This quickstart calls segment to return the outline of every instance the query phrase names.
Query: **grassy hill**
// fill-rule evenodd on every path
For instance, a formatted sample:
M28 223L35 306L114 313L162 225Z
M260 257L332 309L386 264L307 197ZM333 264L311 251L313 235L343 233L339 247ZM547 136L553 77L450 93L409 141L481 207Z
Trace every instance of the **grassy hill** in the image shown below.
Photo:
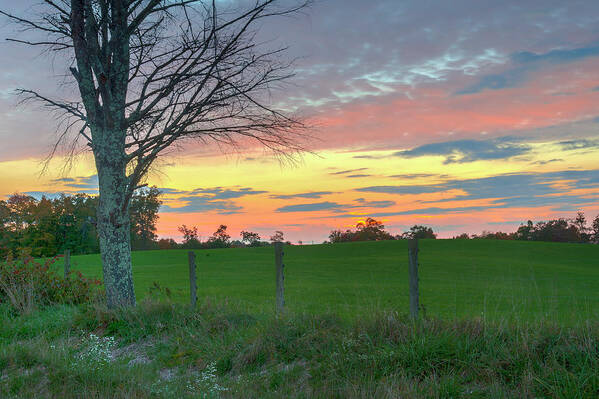
M596 319L599 314L599 298L596 287L599 280L599 246L594 245L488 240L422 240L420 244L420 284L421 302L428 316L447 319L478 318L483 320L550 321L569 324L588 319ZM333 312L345 318L383 310L394 310L404 314L408 308L407 241L385 241L285 247L286 302L291 311L323 313ZM274 307L274 260L273 247L197 251L199 297L225 299L250 312L270 312ZM189 297L187 250L137 252L133 253L133 269L137 298L145 297L154 282L170 289L175 300L184 303ZM101 264L99 254L72 257L73 268L89 276L101 277Z

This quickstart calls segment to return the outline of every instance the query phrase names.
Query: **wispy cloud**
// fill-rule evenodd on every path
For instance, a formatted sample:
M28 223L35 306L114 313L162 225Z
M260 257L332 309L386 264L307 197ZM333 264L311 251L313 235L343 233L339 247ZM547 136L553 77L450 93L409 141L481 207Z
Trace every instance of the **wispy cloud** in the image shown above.
M599 189L599 170L568 170L556 172L529 174L511 174L472 179L454 180L439 184L412 186L375 186L359 188L355 191L362 192L394 194L398 195L439 193L451 190L460 190L466 194L438 200L422 200L414 204L414 208L392 213L394 215L423 214L438 214L444 212L462 212L495 208L528 207L550 206L562 203L579 204L588 203L592 198L599 199L599 194L591 195L582 195L571 191L577 189ZM448 207L423 207L418 205L427 204L438 204L469 200L488 200L488 205L482 206ZM391 213L386 213L378 216L391 216Z
M232 200L246 196L250 196L267 193L267 191L259 190L255 190L251 188L234 188L214 187L212 188L198 188L188 191L184 191L173 189L161 189L161 191L172 195L167 199L167 203L161 207L161 212L170 213L190 213L216 211L220 214L231 214L240 213L244 208ZM185 204L181 206L173 205L173 200L177 203L183 202Z
M60 178L52 180L51 184L62 184L70 190L79 190L82 192L97 192L99 183L97 174L93 174L95 175L85 176Z
M332 175L344 175L351 174L357 172L368 170L368 168L357 168L359 169L341 170L343 171L331 172L328 174Z
M217 187L213 188L198 188L191 191L189 193L191 196L202 195L206 194L211 196L211 198L216 199L231 199L238 198L249 195L254 195L268 193L267 191L259 190L255 190L251 188L230 188Z
M589 45L591 46L568 49L560 49L552 50L546 53L536 54L532 52L525 51L514 53L511 57L513 61L523 64L536 64L540 62L563 63L571 62L586 58L599 56L599 45Z
M361 192L381 193L388 194L401 194L405 195L422 194L441 192L446 190L446 186L442 185L413 185L397 186L388 185L384 186L373 186L358 188L354 191Z
M60 178L52 180L53 183L67 183L76 182L76 180L75 178L65 177L64 178Z
M301 212L309 212L329 210L335 213L342 213L350 209L365 208L385 208L390 207L396 204L394 201L386 200L377 200L371 201L364 198L356 198L353 204L341 204L334 202L325 202L311 203L287 205L276 209L276 212L282 213Z
M381 208L385 208L390 207L396 205L395 201L386 200L370 201L363 198L358 198L354 201L358 203L357 207Z
M323 197L324 196L334 194L334 192L326 191L322 191L318 192L310 192L293 194L289 194L271 195L270 198L275 199L292 199L296 198L315 199L319 199Z
M545 160L541 160L533 162L530 164L537 165L544 165L557 162L562 162L565 160L560 158L559 158L555 158L553 159Z
M593 44L589 46L570 49L560 49L538 54L528 51L524 51L513 53L510 57L512 63L516 66L504 72L497 74L486 75L480 78L478 82L455 93L459 95L472 94L481 92L485 90L497 90L516 87L521 85L528 80L530 72L534 71L544 64L551 63L549 64L567 63L576 61L591 57L595 57L599 56L599 46Z
M180 207L172 207L169 205L163 205L161 208L161 212L168 213L190 213L201 212L218 211L222 214L227 214L238 213L244 208L231 201L221 201L203 197L192 197L183 199L187 204Z
M443 178L447 178L448 176L449 175L440 174L442 175L437 174L423 173L415 173L411 174L399 174L387 176L391 178L406 179L410 180L413 179L418 179L434 177Z
M506 159L525 154L531 151L531 147L525 144L517 143L514 138L504 137L504 138L492 140L461 140L427 144L409 150L399 151L392 155L405 158L411 158L425 156L445 156L444 164L472 162L480 160L489 160Z
M283 213L298 212L313 212L318 211L338 209L342 209L343 205L333 202L320 202L318 203L313 203L301 204L289 205L281 207L275 210L275 212Z
M579 139L581 140L572 140L562 141L557 144L561 146L561 149L566 151L586 149L592 149L599 148L599 140Z

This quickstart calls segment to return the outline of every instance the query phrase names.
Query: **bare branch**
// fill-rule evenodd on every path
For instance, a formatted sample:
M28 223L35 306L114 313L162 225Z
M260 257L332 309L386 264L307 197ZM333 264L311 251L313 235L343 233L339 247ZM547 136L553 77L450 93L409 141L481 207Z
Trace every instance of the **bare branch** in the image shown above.
M265 18L292 15L304 9L311 1L302 1L286 6L281 0L257 0L247 9L217 13L217 1L176 0L41 0L48 10L35 20L0 11L4 15L27 30L41 34L39 38L12 38L12 42L70 52L76 63L69 68L81 95L82 103L75 103L53 99L29 90L20 91L27 99L41 102L48 107L65 113L84 124L75 138L83 138L98 158L106 150L120 153L114 159L124 163L129 172L128 191L134 190L157 158L178 143L192 140L240 148L251 140L284 158L305 150L300 142L307 136L307 126L299 119L274 108L269 103L271 89L293 77L292 63L281 61L285 48L273 49L255 40L258 22Z
M86 122L87 118L81 108L81 103L62 101L51 99L40 94L34 91L25 89L17 89L16 92L19 95L23 97L22 102L31 101L36 101L41 103L46 106L57 110L61 110L73 116L82 121Z

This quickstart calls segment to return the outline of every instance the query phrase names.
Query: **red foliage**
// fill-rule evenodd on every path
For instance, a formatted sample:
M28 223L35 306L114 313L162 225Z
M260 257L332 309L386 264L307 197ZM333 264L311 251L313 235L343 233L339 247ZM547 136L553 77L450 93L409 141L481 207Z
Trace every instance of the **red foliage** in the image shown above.
M61 303L79 304L90 301L100 293L99 287L101 284L101 280L85 278L79 271L70 274L65 278L57 273L56 268L52 267L60 256L56 256L41 263L30 256L20 259L8 259L0 264L0 303L5 302L10 303L12 298L21 293L26 292L33 297L35 305L42 306Z

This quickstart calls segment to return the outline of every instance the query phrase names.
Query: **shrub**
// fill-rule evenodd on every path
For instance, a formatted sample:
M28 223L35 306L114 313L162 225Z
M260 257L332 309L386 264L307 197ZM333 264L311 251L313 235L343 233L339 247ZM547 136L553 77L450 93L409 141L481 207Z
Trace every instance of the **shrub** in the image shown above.
M57 274L51 267L56 261L57 257L45 261L41 263L30 257L26 257L18 259L8 259L4 262L0 262L0 303L7 303L16 311L20 313L27 313L39 306L44 306L63 303L78 304L91 301L100 293L98 286L102 283L98 280L87 279L79 272L72 273L65 278Z

